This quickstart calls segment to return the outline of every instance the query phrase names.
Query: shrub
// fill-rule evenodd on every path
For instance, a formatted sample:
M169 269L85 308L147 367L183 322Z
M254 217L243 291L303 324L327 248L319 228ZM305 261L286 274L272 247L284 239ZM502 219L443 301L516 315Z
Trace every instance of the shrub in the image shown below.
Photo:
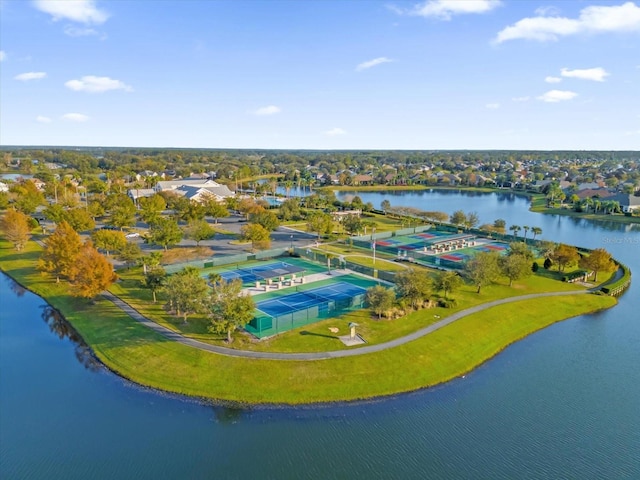
M539 265L538 263L534 261L532 265L532 270L534 273L538 271L539 269Z
M544 262L543 267L548 270L549 269L550 269L553 264L553 262L548 258L546 258Z
M456 300L452 298L448 298L444 299L439 299L438 304L439 307L446 308L453 308L458 305L457 304L457 300Z

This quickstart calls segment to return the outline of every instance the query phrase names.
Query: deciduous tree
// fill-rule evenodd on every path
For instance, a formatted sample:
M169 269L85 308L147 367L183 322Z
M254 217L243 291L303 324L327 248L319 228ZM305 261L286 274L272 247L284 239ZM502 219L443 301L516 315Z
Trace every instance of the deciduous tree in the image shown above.
M64 217L64 218L76 231L80 232L95 229L95 222L86 209L82 208L74 208L66 211Z
M509 279L509 286L512 286L514 280L517 280L526 277L532 273L531 264L531 259L524 255L520 254L514 254L508 255L499 258L499 264L501 273Z
M265 249L269 248L270 244L270 232L260 225L258 224L251 223L246 225L241 228L241 235L243 239L247 240L252 242L252 247L255 249Z
M367 289L366 298L368 304L371 310L381 319L382 315L383 314L391 309L395 301L395 294L393 289L387 288L381 285L377 285Z
M245 326L254 317L255 304L251 296L242 294L242 280L236 279L229 282L222 280L213 282L210 303L209 317L211 322L209 328L210 331L216 333L227 333L227 343L232 343L232 333L236 330Z
M395 275L396 288L400 297L405 298L413 308L418 308L428 298L431 293L432 285L431 279L425 271L412 269L407 269Z
M279 211L280 218L284 221L301 219L301 213L298 199L288 199L283 202L280 206Z
M496 252L480 252L473 258L466 263L465 268L465 274L471 283L477 287L477 293L480 293L482 287L490 284L495 281L499 273L498 259L500 255Z
M101 292L107 289L117 278L114 272L112 264L101 254L94 247L89 240L84 243L72 267L71 279L71 283L73 287L71 291L72 295L84 298L92 299Z
M172 218L160 217L157 222L150 227L149 236L150 241L157 245L159 245L163 247L165 251L171 246L178 244L183 236L183 232L180 228L176 220Z
M279 221L276 215L271 211L263 209L249 215L249 220L251 223L260 225L267 230L271 232L275 230L279 227Z
M203 219L199 220L191 220L184 230L186 238L196 241L196 245L199 246L199 244L202 240L206 240L212 237L215 233L215 229L209 225L207 221Z
M5 238L12 243L17 251L21 251L24 247L30 237L29 217L23 213L13 209L9 209L0 222L1 229Z
M579 262L580 267L594 271L594 281L597 281L597 274L601 271L608 272L615 271L616 265L610 253L601 247L592 251L588 255L584 255Z
M352 214L354 215L348 215L343 218L342 221L343 226L348 233L352 235L358 233L363 229L363 225L362 218L358 215Z
M448 293L451 293L461 286L463 282L462 278L459 276L457 272L451 271L444 271L438 273L435 277L434 282L434 286L435 290L443 290L445 298L448 298Z
M331 215L319 212L315 212L308 217L307 224L307 230L311 232L316 232L318 236L318 240L320 239L321 235L326 234L331 232L333 228L333 221Z
M111 215L108 221L108 224L121 229L125 227L133 226L135 223L135 219L136 209L135 205L131 199L125 195L118 195L120 202L111 209Z
M153 301L154 305L157 301L157 292L161 290L166 283L167 275L164 269L159 265L154 266L146 269L146 272L144 276L144 286L149 289L152 293Z
M93 232L91 237L96 247L105 251L106 255L109 256L111 252L121 250L126 245L127 241L123 232L114 230L101 229Z
M229 211L226 204L212 197L206 200L204 204L206 215L214 218L214 223L218 223L219 218L224 218L230 215Z
M556 263L559 271L564 271L566 267L571 266L577 263L580 257L580 256L577 250L574 246L563 244L558 244L550 257L552 261Z
M470 229L476 227L479 223L479 216L477 212L469 212L466 216L466 218L464 222L464 225L466 229Z
M140 246L136 243L131 242L127 241L118 251L118 258L126 264L128 269L132 265L136 264L140 259L143 255Z
M62 221L51 235L45 239L43 253L39 261L38 268L42 271L55 275L57 284L62 277L68 279L72 278L74 265L76 261L82 245L80 237L76 231L66 222Z
M138 200L140 208L140 216L145 223L149 224L154 224L161 216L167 205L165 200L160 194L156 194L149 197L143 197Z
M450 219L450 223L457 226L463 226L465 223L467 218L465 213L461 210L457 210L451 215Z
M195 314L206 313L209 293L209 288L205 279L201 277L198 270L194 267L188 267L173 275L169 276L163 289L168 299L166 306L170 311L174 312L177 316L182 317L184 323L187 323L188 316Z

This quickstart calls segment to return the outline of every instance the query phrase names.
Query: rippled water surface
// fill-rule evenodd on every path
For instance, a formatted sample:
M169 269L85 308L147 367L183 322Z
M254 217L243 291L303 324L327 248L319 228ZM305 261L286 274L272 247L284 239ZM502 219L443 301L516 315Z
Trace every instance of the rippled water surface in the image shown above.
M0 280L0 477L13 479L136 478L265 478L282 479L409 478L496 479L533 478L640 478L640 286L637 279L615 309L562 322L519 342L472 373L440 387L375 402L314 408L243 410L209 406L137 388L100 367L64 323L39 299L3 276ZM640 232L638 228L528 213L526 198L498 199L494 194L470 198L465 194L432 193L424 197L390 197L393 206L412 198L426 210L476 210L484 223L500 217L511 223L542 227L543 237L593 247L603 246L640 273ZM359 194L364 200L379 204L384 194Z

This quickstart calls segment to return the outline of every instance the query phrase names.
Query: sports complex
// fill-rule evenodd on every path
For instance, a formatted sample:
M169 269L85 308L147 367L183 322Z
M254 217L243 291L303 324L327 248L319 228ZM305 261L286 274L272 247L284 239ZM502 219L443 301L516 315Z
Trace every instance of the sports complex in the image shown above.
M244 327L248 332L259 338L264 338L307 325L328 318L335 317L352 310L365 308L366 289L381 283L377 280L341 270L334 270L329 273L326 266L295 257L281 257L227 266L203 272L203 276L209 276L213 273L228 281L239 279L243 282L244 293L252 295L256 304L255 318Z
M213 262L205 262L202 276L211 278L212 274L226 281L238 279L243 283L243 292L253 296L256 306L254 318L245 326L245 330L259 339L265 338L365 307L367 289L385 282L378 278L382 273L371 268L368 274L359 274L352 270L363 271L356 265L351 265L351 269L336 269L329 271L326 262L321 261L312 250L295 249L301 254L315 260L286 255L283 251L279 255L246 261L246 257L235 262L229 258L230 263L213 266ZM396 261L404 261L440 269L462 269L465 263L480 252L492 252L507 253L508 243L486 237L475 232L462 232L448 228L425 226L352 238L352 246ZM338 264L344 260L335 259Z
M480 252L489 252L493 251L503 253L508 249L508 243L493 239L474 233L466 233L446 229L430 228L423 229L417 228L415 232L396 235L392 232L385 232L383 236L357 237L353 239L353 245L394 256L398 260L421 264L426 266L456 269L461 269L465 263Z

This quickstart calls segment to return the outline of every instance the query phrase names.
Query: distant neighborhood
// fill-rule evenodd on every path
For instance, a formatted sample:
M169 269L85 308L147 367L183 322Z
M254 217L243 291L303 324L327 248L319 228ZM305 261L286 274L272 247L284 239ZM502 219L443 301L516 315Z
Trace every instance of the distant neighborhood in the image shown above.
M278 187L288 195L293 189L306 194L319 187L374 187L387 186L395 188L416 186L501 189L546 194L549 206L565 205L577 211L599 213L640 213L640 152L452 152L358 151L349 152L202 150L88 149L4 149L3 155L5 173L0 180L0 194L7 194L12 184L26 179L34 183L38 190L45 191L49 182L63 179L80 193L100 182L123 191L134 201L162 192L168 192L197 203L213 200L222 201L239 193L275 194Z

